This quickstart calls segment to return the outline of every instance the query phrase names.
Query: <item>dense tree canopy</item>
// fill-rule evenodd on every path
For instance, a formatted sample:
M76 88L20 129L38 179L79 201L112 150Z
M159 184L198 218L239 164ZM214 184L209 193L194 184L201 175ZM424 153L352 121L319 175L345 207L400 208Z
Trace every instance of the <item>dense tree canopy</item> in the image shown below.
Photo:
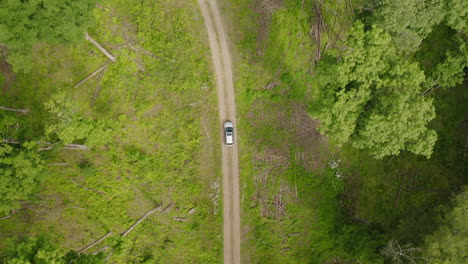
M468 224L466 220L466 215L468 211L468 189L465 188L463 192L457 195L454 200L453 209L449 210L446 215L443 215L442 222L434 233L426 237L426 242L424 254L425 258L434 264L461 264L466 263L467 255L467 250Z
M467 32L468 28L467 29L468 17L468 1L462 0L446 0L445 9L445 13L447 24L453 28L458 31L462 31Z
M383 0L373 19L373 24L382 28L394 36L393 40L399 50L408 53L414 52L421 43L424 38L431 32L433 27L441 22L445 16L444 7L444 0Z
M0 258L0 263L11 264L71 264L69 263L78 264L95 264L104 263L103 256L102 254L95 255L79 254L73 251L66 253L56 245L52 243L45 235L40 235L37 237L30 237L23 241L13 240L9 241L9 247L2 258Z
M34 143L30 142L25 142L19 149L8 144L0 144L0 214L8 214L11 210L19 207L19 200L26 199L33 192L40 180L40 173L43 168L42 161Z
M421 43L435 27L441 23L445 23L454 29L462 32L467 30L466 25L468 18L468 5L467 1L461 0L383 0L377 9L371 19L372 24L382 28L391 34L394 42L400 52L407 54L415 52Z
M45 103L46 108L48 111L50 116L49 121L46 127L46 135L50 138L58 138L63 144L77 143L76 140L81 141L89 147L104 145L110 141L112 137L112 133L111 122L104 120L95 121L85 117L79 113L77 107L68 96L63 91L52 96L51 100Z
M9 50L8 62L13 66L14 71L27 70L31 69L32 46L37 43L44 42L55 44L62 43L68 43L81 36L81 35L90 24L91 18L91 12L94 6L95 0L79 0L81 1L67 0L0 0L0 44L6 45Z
M318 84L317 104L314 115L322 121L321 131L329 136L336 144L340 145L351 140L352 145L357 148L366 149L377 158L397 154L402 150L408 151L430 157L436 138L436 133L427 128L427 124L436 116L431 100L421 96L421 85L425 79L424 74L415 63L411 63L400 58L391 43L391 37L380 29L374 28L365 32L363 23L357 22L353 27L347 40L348 52L340 59L331 58L319 64L316 75Z

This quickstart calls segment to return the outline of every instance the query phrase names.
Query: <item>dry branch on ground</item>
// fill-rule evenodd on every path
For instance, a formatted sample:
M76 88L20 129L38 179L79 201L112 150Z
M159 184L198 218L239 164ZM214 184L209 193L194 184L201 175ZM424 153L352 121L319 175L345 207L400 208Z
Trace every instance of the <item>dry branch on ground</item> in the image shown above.
M12 111L26 114L27 113L29 112L29 109L20 109L10 108L8 107L0 106L0 110L1 109L9 111Z
M151 210L146 213L138 220L129 228L120 235L123 237L127 236L134 228L135 228L142 222L150 215L158 211L162 211L161 210L161 206L158 206L158 207ZM164 211L168 208L172 206L172 203L162 210L163 211Z
M77 252L79 254L94 246L102 241L109 236L113 234L112 231L109 231L109 232L97 240L85 247Z
M76 88L78 87L87 81L91 78L95 76L102 71L106 69L109 64L110 63L107 63L105 64L89 75L82 80L73 87Z
M112 61L114 62L116 61L116 57L114 56L101 45L96 41L92 38L91 38L87 32L85 32L85 36L86 40L90 41L93 45L97 47L100 51Z

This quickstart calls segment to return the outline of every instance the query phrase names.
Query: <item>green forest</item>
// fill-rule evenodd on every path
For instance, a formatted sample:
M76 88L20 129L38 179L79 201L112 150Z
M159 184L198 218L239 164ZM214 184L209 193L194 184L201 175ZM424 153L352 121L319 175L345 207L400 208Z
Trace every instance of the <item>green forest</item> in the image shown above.
M241 212L241 263L380 264L466 264L468 260L468 97L468 0L211 0L219 3L229 39L233 61L239 153ZM205 26L197 0L0 0L0 254L0 264L132 263L223 263L223 216L220 133L216 85Z

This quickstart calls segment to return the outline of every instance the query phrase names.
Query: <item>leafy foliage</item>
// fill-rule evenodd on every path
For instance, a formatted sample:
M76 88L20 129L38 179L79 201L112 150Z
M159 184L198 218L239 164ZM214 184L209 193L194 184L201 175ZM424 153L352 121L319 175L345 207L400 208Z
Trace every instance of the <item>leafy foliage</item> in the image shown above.
M33 142L26 142L19 148L15 148L12 146L4 143L0 145L0 213L8 213L13 209L20 208L19 200L26 199L31 195L33 191L37 186L41 179L40 175L43 168L42 164L42 160Z
M431 32L433 27L441 22L444 17L444 0L383 0L375 15L372 24L382 28L394 36L394 44L407 54L415 51L421 43L424 38Z
M31 110L28 115L18 115L22 122L14 138L45 138L51 142L83 144L91 147L89 151L69 150L58 147L41 152L48 164L58 164L44 169L47 174L36 195L42 199L31 199L34 207L30 210L16 211L10 218L0 221L0 233L5 236L32 235L46 231L63 249L80 248L109 231L119 235L146 212L160 205L164 207L171 202L175 205L163 214L154 214L139 225L137 229L121 241L113 242L117 235L107 238L101 243L116 250L108 261L114 263L184 263L192 261L203 263L217 263L222 256L221 216L218 203L219 191L211 186L219 181L217 159L218 151L205 135L209 134L210 140L218 142L216 99L206 56L209 52L201 39L205 28L193 11L197 10L195 1L186 2L169 0L153 1L103 0L93 12L97 24L87 32L117 57L117 61L110 63L103 74L90 79L76 90L70 88L104 63L105 58L95 47L84 40L72 46L45 44L35 46L31 74L19 72L8 96L0 99ZM184 217L188 222L178 222L172 217ZM136 66L136 62L145 68L144 72ZM0 249L4 248L5 242L0 240ZM97 83L101 89L96 92Z
M468 5L467 1L461 0L446 0L445 10L446 14L445 18L447 22L447 24L456 30L462 32L467 32L468 10Z
M401 59L396 53L396 49L391 44L391 38L380 29L374 28L368 31L364 31L364 25L358 21L351 30L347 42L349 50L345 56L339 60L331 58L319 64L316 75L318 86L317 99L317 106L314 110L314 115L322 121L321 131L329 136L336 144L341 145L351 140L353 146L360 149L366 149L377 158L397 154L404 150L430 157L436 138L435 132L427 128L427 124L435 117L435 113L432 101L421 96L421 85L424 81L424 75L416 63L410 63Z
M424 255L431 263L438 264L448 264L446 263L460 264L465 263L467 254L466 239L468 235L468 225L466 221L466 212L468 212L468 190L466 187L461 193L456 196L453 202L453 208L449 209L443 217L441 223L436 231L426 237Z
M101 146L107 144L111 140L113 135L112 132L111 122L101 119L98 122L84 117L78 113L77 107L67 95L65 92L60 92L52 96L51 100L45 103L46 108L50 114L50 120L51 120L46 128L46 135L50 137L55 135L65 144L73 143L77 140L84 140L86 145L89 147Z
M12 65L15 72L22 70L29 71L32 66L32 48L34 44L44 42L53 44L64 43L68 43L80 37L92 21L91 12L94 7L95 1L91 0L74 1L72 0L41 0L37 1L29 0L25 1L17 0L3 0L0 6L0 43L5 44L10 50L8 58L8 62Z
M428 77L427 84L433 86L444 88L450 88L462 83L465 75L464 70L468 65L468 49L465 42L458 36L456 43L460 45L454 49L449 49L446 51L445 58L443 61L436 65L435 69L432 71Z
M9 246L4 257L0 259L1 263L10 264L68 264L72 263L77 264L99 264L104 263L104 257L102 253L96 255L78 254L72 250L65 255L63 251L49 240L49 238L44 235L40 235L36 237L30 237L23 241L11 240L9 242Z

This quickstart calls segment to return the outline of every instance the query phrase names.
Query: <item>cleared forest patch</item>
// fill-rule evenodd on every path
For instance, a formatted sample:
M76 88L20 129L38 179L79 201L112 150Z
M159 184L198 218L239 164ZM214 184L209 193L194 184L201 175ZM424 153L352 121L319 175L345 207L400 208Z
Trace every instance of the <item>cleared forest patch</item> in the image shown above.
M52 149L43 153L47 162L44 180L36 195L23 202L22 208L0 222L0 233L8 237L23 238L45 232L64 249L79 250L111 231L112 233L86 252L91 253L100 250L112 254L108 260L112 263L133 263L142 262L187 263L193 261L204 263L218 263L222 258L221 217L210 197L215 194L211 183L217 182L219 170L217 147L219 143L216 108L216 96L208 67L207 50L200 38L203 25L198 16L196 2L176 1L148 2L108 0L99 2L94 12L95 26L87 31L88 37L70 47L40 44L34 47L35 63L31 74L19 74L9 89L9 96L20 105L29 105L30 113L21 117L25 129L20 135L24 137L41 137L52 142L57 138L45 138L44 128L51 121L44 103L59 92L71 101L79 120L91 120L105 123L106 132L73 143L84 144L94 137L93 147L83 150ZM120 235L154 207L170 205L170 209L149 215L124 237ZM114 57L115 61L103 54L101 47Z

